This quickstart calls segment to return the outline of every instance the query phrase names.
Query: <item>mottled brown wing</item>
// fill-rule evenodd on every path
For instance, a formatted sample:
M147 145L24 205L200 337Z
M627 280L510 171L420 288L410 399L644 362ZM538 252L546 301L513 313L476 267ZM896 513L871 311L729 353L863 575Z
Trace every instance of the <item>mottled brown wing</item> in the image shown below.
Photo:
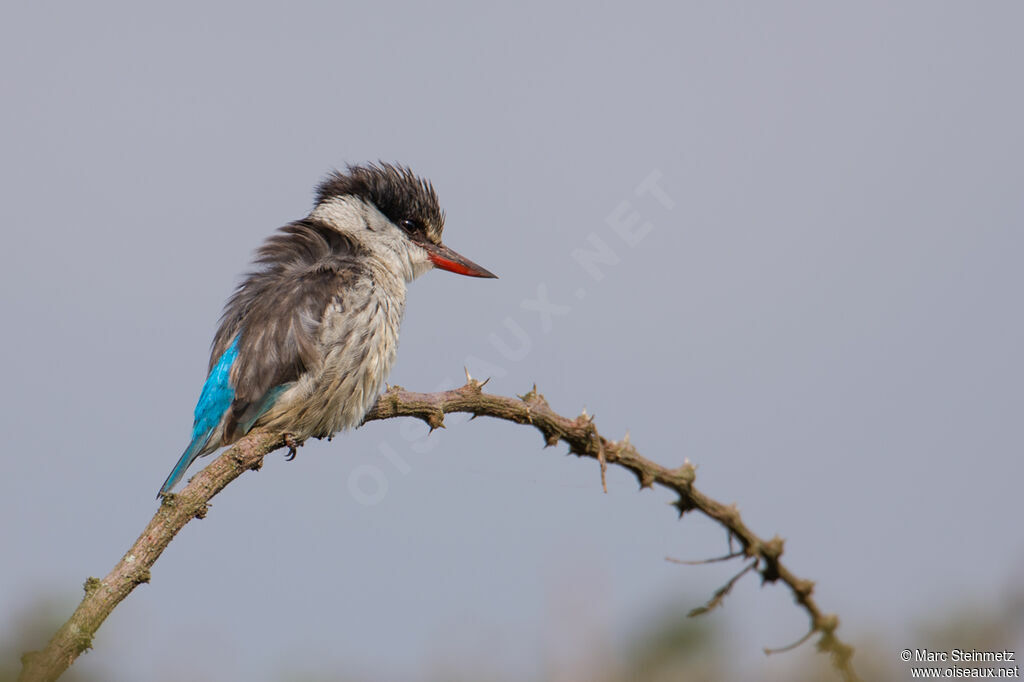
M229 440L239 424L248 425L272 405L273 391L298 379L302 374L315 368L321 360L318 342L320 323L329 304L345 308L345 292L352 289L362 272L355 258L355 247L331 228L309 221L289 224L267 241L258 252L256 263L262 268L248 275L228 302L213 347L211 367L234 340L239 337L238 356L231 370L231 385L235 392L230 416L225 425L225 440Z

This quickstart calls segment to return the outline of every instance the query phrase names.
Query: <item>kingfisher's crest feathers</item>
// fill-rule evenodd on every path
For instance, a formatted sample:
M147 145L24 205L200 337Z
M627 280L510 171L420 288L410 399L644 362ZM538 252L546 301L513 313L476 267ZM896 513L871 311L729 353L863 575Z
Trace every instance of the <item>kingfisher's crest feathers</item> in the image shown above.
M417 229L422 231L426 239L435 244L440 244L445 218L435 190L430 182L417 176L410 168L401 165L379 162L377 164L349 165L346 172L334 171L319 185L317 192L317 204L345 196L355 196L371 203L392 222L397 225L409 220Z

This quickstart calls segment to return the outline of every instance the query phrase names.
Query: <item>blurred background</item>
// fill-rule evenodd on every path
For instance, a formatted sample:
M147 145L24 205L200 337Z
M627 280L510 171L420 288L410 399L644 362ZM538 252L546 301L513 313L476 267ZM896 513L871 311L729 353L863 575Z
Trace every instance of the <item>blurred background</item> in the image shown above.
M608 437L630 436L644 455L670 466L694 461L701 490L740 509L755 533L786 538L786 562L842 620L840 635L858 647L854 662L865 679L909 679L902 648L1010 648L1022 652L1024 533L1021 529L1024 231L1021 7L1018 3L864 2L841 7L816 3L452 4L134 4L8 3L0 16L0 214L4 384L0 414L6 452L0 499L0 680L16 675L20 652L41 646L77 604L85 578L107 574L156 509L154 495L186 444L219 310L262 240L280 225L307 214L316 184L330 168L379 159L405 163L433 181L447 210L446 242L502 277L485 282L434 272L412 284L393 383L424 392L459 384L465 367L506 396L538 386L555 409L572 416L585 407ZM208 518L188 525L155 566L151 578L116 609L67 680L521 680L834 679L814 645L767 658L761 651L800 639L808 624L787 590L745 577L720 609L696 621L684 617L741 567L669 564L726 553L725 532L695 514L678 521L664 492L638 491L633 475L612 471L603 495L596 463L546 448L535 431L502 422L454 418L438 433L413 420L377 422L327 443L311 443L289 464L277 453L215 498Z

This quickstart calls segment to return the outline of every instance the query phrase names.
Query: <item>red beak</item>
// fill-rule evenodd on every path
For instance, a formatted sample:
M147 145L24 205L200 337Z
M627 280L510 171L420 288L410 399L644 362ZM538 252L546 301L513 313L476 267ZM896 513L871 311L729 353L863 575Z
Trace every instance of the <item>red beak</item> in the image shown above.
M443 245L437 245L428 242L420 244L428 253L430 259L437 268L463 275L484 278L498 278L494 274Z

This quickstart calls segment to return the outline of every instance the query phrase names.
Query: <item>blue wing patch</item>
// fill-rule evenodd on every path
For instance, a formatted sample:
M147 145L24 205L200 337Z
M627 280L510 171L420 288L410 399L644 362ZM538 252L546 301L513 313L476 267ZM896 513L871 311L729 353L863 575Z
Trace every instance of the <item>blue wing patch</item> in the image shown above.
M239 334L229 347L221 356L209 374L194 412L194 423L192 440L165 482L158 496L169 492L177 483L191 464L208 444L213 433L233 401L235 392L229 381L231 368L238 357Z
M231 368L238 356L239 334L221 356L211 371L204 385L194 413L193 439L216 427L234 399L235 392L229 381Z

